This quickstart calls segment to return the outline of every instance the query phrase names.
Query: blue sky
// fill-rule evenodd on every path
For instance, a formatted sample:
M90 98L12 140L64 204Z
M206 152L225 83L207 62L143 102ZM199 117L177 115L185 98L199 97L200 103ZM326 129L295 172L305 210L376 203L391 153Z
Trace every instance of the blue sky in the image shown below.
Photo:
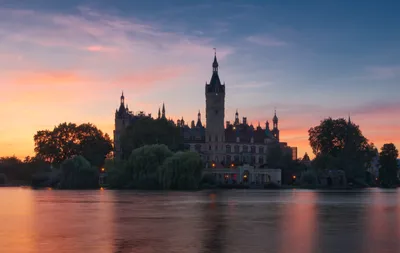
M300 147L300 154L310 150L307 146L307 129L327 117L346 117L350 113L368 138L379 146L385 142L392 141L400 145L399 128L400 102L398 98L400 83L400 1L300 1L259 1L76 1L58 1L42 0L0 1L0 63L5 74L0 78L0 88L3 94L9 94L4 101L16 110L28 108L34 112L31 120L13 119L0 128L0 136L6 136L0 146L23 145L23 149L10 148L8 152L26 153L33 149L31 137L36 130L51 127L63 121L91 121L111 134L113 126L113 112L117 106L120 93L124 89L130 108L135 111L144 110L154 114L162 102L166 102L168 114L174 118L183 117L188 121L196 118L198 108L204 113L204 83L210 79L213 48L216 47L220 65L220 76L227 86L226 109L227 120L232 120L236 109L251 122L270 120L276 106L280 122L282 139ZM19 143L13 144L12 130L17 127L23 133ZM0 115L3 119L13 117L12 112L3 108ZM51 111L60 112L53 117L47 117L50 102ZM68 94L75 99L63 99Z

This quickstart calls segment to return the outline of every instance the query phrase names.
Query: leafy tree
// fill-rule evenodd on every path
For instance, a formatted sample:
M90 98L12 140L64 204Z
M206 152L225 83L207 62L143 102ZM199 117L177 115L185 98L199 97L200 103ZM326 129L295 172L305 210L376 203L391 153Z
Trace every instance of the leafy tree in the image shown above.
M103 133L93 125L89 123L78 125L71 123L62 123L54 128L52 131L46 130L38 131L34 137L36 157L54 164L60 164L64 161L76 155L80 155L84 157L93 165L98 167L102 166L106 157L112 150L112 144L108 135Z
M131 125L126 128L121 137L121 145L123 157L125 160L129 157L133 150L141 147L145 145L160 144L165 144L170 150L175 152L184 149L184 145L183 138L182 129L174 125L173 123L163 119L142 118L137 120Z
M75 156L64 161L61 165L61 179L59 185L60 189L89 189L98 188L98 175L99 173L97 169L91 166L91 164L82 156Z
M132 179L132 175L128 172L126 162L122 160L108 159L105 162L104 166L105 170L107 173L107 181L108 187L116 189L120 189L129 187L130 182L131 183Z
M168 158L164 161L163 165L159 167L158 172L159 184L163 189L184 190L189 190L198 189L202 176L203 165L200 157L198 153L192 152L177 152L172 156Z
M398 179L397 175L398 169L398 164L397 159L398 155L398 151L394 144L392 143L388 143L390 144L384 144L379 155L379 161L380 167L379 174L379 178L382 186L387 187L392 187L398 184Z
M133 150L131 154L127 163L126 168L134 183L136 187L141 188L150 188L150 189L158 187L158 178L157 173L159 166L161 166L165 160L173 155L173 152L169 150L167 146L163 144L157 144L153 145L147 145Z
M314 153L316 156L314 164L323 169L344 169L347 177L352 179L365 177L365 170L370 165L376 150L373 144L368 142L368 141L362 134L358 126L341 118L337 119L328 118L324 120L317 126L309 129L309 141Z

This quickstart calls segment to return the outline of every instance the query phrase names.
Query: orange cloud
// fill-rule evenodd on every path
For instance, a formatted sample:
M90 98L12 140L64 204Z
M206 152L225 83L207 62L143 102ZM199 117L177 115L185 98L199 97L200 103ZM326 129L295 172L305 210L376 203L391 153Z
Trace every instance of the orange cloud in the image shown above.
M50 85L54 86L56 85L75 84L87 82L90 80L86 78L73 71L42 71L40 72L30 72L12 73L14 74L7 73L12 76L9 81L13 85L23 86L34 85Z

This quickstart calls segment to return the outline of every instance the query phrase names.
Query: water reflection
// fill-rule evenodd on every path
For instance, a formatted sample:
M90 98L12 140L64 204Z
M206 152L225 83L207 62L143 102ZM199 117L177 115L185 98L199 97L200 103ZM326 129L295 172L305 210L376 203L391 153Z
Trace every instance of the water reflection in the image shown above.
M0 188L0 252L12 253L17 252L39 253L56 252L117 252L121 253L132 252L146 253L159 252L217 253L228 252L278 252L282 253L295 252L367 252L400 252L400 191L390 190L372 190L344 192L306 191L250 191L246 190L207 192L174 192L86 191L34 191L29 189L11 188Z
M277 252L287 253L291 252L304 253L309 253L316 252L316 246L318 231L316 218L317 200L317 193L313 191L294 191L292 195L288 196L287 202L284 206L279 230L280 236L280 250Z

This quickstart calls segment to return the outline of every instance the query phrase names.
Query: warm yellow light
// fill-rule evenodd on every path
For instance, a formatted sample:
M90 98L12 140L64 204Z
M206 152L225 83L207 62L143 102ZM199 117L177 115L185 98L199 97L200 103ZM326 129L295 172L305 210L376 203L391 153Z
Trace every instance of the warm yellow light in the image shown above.
M105 168L101 168L101 171L104 172L105 170Z
M231 167L234 167L234 164L232 162Z
M50 187L48 187L47 190L52 190L52 188Z
M247 178L247 175L244 175L244 178Z
M214 164L213 162L212 167L215 167L215 163Z
M102 187L99 189L102 191L105 189Z
M297 176L293 175L293 179L296 179L296 177Z

